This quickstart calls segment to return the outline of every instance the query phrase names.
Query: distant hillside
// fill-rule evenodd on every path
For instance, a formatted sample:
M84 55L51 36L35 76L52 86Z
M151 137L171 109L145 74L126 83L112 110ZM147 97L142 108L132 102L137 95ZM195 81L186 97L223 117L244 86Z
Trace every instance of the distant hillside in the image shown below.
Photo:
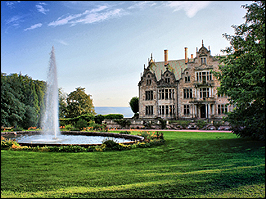
M98 114L104 115L111 114L120 114L124 115L124 118L129 118L133 117L134 113L132 111L130 107L95 107L95 112Z

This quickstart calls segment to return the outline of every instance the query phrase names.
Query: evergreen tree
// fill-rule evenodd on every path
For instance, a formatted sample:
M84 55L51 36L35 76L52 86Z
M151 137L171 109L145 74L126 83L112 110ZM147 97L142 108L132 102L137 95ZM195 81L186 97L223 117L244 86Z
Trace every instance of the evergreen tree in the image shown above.
M129 103L132 111L134 112L134 116L136 116L139 111L139 98L137 97L133 97L130 101Z
M218 89L218 93L227 95L229 98L229 102L235 106L234 110L228 114L224 121L229 121L233 129L234 133L242 137L250 137L256 139L265 140L265 1L258 1L249 5L245 5L242 7L248 10L244 17L246 22L238 26L232 26L235 31L235 35L230 35L224 34L225 38L230 41L231 46L222 51L227 53L225 57L220 57L220 61L224 65L220 67L221 72L213 72L216 77L220 80L220 86Z

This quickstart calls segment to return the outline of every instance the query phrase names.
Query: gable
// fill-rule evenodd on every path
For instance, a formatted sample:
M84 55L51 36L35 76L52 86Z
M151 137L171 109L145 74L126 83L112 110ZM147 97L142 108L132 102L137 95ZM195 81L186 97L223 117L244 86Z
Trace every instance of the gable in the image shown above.
M176 80L179 80L181 78L181 74L187 67L187 65L185 63L185 59L180 59L182 60L169 60L168 63L169 63L168 70L174 73ZM166 69L166 67L164 65L165 62L163 61L161 62L154 62L148 67L155 75L158 81L159 80L161 79L161 74L165 73Z

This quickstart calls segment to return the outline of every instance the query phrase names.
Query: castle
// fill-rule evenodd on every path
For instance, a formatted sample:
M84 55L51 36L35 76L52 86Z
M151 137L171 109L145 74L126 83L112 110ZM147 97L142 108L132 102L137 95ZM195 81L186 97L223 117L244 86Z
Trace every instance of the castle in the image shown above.
M210 54L210 47L207 49L204 45L202 39L202 45L200 49L196 48L196 55L193 59L193 54L191 54L191 58L188 58L188 50L185 46L185 58L178 60L168 60L168 50L164 50L164 61L158 62L153 61L152 54L150 60L149 58L147 68L144 67L144 71L138 84L139 88L139 119L145 119L160 118L167 119L204 118L209 119L222 118L225 114L225 112L232 111L233 106L228 105L227 107L228 100L226 96L217 96L217 88L220 85L218 80L213 75L210 70L219 71L219 60Z

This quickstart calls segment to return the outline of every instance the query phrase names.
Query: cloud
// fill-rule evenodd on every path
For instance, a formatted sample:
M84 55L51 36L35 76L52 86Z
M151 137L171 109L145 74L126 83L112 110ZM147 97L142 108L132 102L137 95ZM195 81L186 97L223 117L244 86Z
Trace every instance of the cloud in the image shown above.
M5 19L5 23L7 26L6 30L5 28L5 33L8 33L8 31L10 28L14 28L16 29L20 27L20 23L23 22L24 22L24 18L25 16L20 15L16 15L12 17L6 20Z
M84 11L87 12L92 13L99 12L103 10L109 8L106 6L100 6L97 8L93 9L90 11Z
M170 1L166 3L166 6L173 8L174 8L174 13L175 11L184 10L186 14L189 18L190 18L194 17L198 11L203 9L207 7L211 2L212 1Z
M24 29L24 31L26 31L38 28L42 26L42 24L40 23L36 24L31 26L31 27Z
M80 23L84 23L85 24L97 22L101 21L106 20L109 18L116 16L120 16L119 15L121 11L121 9L117 9L110 11L98 14L99 13L92 13L88 14L84 17L81 19L75 20L77 21L72 22L72 24Z
M141 9L147 6L151 7L152 6L156 5L156 3L151 1L142 1L138 2L139 1L135 2L134 3L134 4L126 9L133 9L140 8Z
M40 3L36 5L37 10L42 13L45 14L47 14L45 13L49 11L49 9L45 9L42 5L48 5L44 3Z
M21 21L22 16L17 15L15 16L14 16L8 20L6 20L6 24L10 24L17 23L20 21Z
M55 41L61 44L66 45L70 45L64 41L59 39L60 40L55 39Z
M6 5L10 8L11 8L11 9L15 7L15 4L20 3L20 1L6 1Z
M61 17L59 18L55 21L49 23L48 26L56 26L68 24L71 20L82 16L82 14L78 14L74 15L71 15L67 17L63 18Z
M70 25L73 26L79 23L83 23L85 24L97 22L109 19L109 18L122 15L122 9L116 9L108 11L105 10L109 8L106 6L98 6L98 8L87 10L84 12L79 14L71 15L70 15L66 17L61 17L59 18L55 21L49 23L48 26L56 26L68 24L72 24Z

